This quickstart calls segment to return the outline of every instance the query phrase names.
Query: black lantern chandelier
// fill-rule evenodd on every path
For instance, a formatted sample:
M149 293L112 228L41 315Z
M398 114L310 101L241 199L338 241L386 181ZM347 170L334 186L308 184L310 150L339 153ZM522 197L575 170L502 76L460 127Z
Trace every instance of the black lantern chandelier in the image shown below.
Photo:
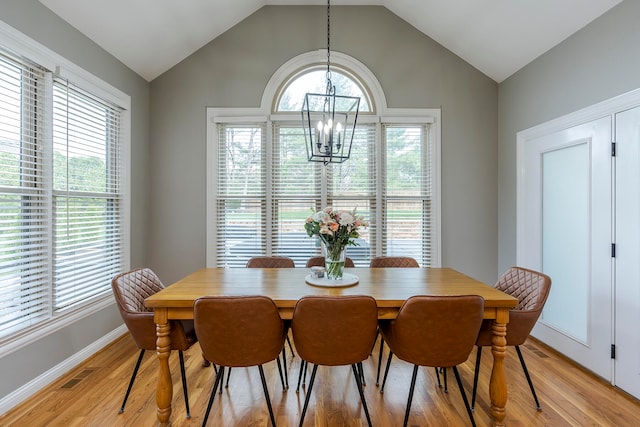
M336 90L331 81L330 56L330 0L327 0L327 56L326 89L324 94L312 93L306 93L303 103L302 112L302 119L308 157L308 161L327 163L342 163L350 157L360 101L359 97L336 95Z

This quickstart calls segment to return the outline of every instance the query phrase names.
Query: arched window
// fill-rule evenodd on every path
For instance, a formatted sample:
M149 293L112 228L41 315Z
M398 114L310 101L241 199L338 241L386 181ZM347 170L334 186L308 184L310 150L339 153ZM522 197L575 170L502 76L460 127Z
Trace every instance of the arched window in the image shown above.
M314 67L296 74L285 84L276 101L275 112L289 112L293 111L297 112L301 111L303 98L306 92L317 93L325 93L326 89L326 84L327 72L326 68ZM353 96L360 97L360 113L372 113L371 98L363 84L358 81L352 76L345 71L333 68L330 76L332 84L336 87L336 93L340 95Z
M344 54L332 52L331 80L339 94L361 96L361 106L350 159L340 164L325 164L308 161L301 116L302 101L306 92L324 93L326 88L326 68L320 51L301 55L284 64L270 79L264 91L260 108L207 108L208 174L207 267L244 267L248 258L258 255L278 255L292 257L298 267L303 267L310 256L320 255L320 242L307 236L304 227L305 219L314 211L329 206L339 209L355 210L369 221L369 228L363 229L357 246L347 247L347 255L359 266L368 266L372 257L382 255L402 255L415 257L421 266L440 266L439 222L439 150L440 109L387 109L383 91L374 75L363 64Z

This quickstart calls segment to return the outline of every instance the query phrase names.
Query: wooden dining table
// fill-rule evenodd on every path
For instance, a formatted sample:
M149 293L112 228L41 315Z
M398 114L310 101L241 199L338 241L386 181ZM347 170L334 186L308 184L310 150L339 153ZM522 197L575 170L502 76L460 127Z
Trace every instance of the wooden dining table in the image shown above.
M489 390L491 402L491 411L494 426L503 426L506 414L507 388L503 364L506 350L506 332L509 319L509 310L517 305L517 299L490 286L450 268L346 268L345 273L357 276L357 283L347 286L321 286L309 284L309 270L302 268L205 268L196 271L146 299L146 306L154 310L157 335L157 355L159 366L156 396L158 425L169 426L173 391L169 360L171 350L170 333L170 320L193 319L194 301L203 296L223 296L264 295L273 299L283 319L291 319L297 300L308 295L370 295L377 301L379 319L394 319L405 300L414 295L481 295L484 299L484 318L493 320L492 333L493 370L491 374Z

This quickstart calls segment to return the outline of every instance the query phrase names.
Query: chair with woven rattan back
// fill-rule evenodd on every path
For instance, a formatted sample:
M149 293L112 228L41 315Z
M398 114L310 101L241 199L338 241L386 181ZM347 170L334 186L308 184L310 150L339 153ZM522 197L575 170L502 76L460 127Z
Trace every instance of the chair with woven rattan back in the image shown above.
M500 278L494 287L515 297L520 301L516 308L510 310L506 336L506 345L515 347L517 353L526 378L536 405L536 409L540 410L540 404L524 359L520 347L526 340L541 314L549 293L551 285L551 280L549 276L540 272L518 267L510 267ZM476 341L477 351L471 407L474 409L482 351L482 346L492 346L492 321L485 320Z
M256 256L249 259L246 265L247 268L294 268L295 264L292 258L281 256Z

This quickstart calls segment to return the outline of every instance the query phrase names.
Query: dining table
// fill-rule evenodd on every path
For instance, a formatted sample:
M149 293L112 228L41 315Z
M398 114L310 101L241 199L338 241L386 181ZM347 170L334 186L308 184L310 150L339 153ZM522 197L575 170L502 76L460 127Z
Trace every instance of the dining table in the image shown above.
M169 361L171 350L170 333L171 321L194 319L194 302L202 296L228 296L261 295L271 298L275 303L283 319L291 319L297 301L304 296L313 295L338 296L345 295L370 295L376 300L379 319L394 319L403 303L409 298L416 295L481 295L484 300L484 319L492 319L492 344L493 364L489 387L492 421L494 426L503 426L506 415L507 389L504 367L504 359L506 351L506 334L510 310L518 304L517 299L486 284L451 268L370 268L357 267L344 269L346 281L332 282L328 280L318 280L311 276L309 270L304 268L202 268L186 276L145 300L146 307L153 309L157 335L158 374L156 395L158 426L166 426L170 424L173 390Z

